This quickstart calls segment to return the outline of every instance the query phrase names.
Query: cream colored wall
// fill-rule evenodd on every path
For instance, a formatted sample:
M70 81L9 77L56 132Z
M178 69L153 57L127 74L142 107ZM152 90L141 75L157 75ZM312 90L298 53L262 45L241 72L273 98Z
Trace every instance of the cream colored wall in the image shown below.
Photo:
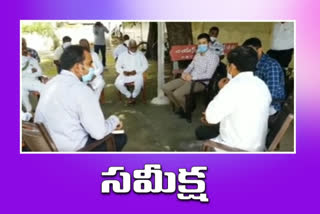
M269 50L273 23L271 22L193 22L192 25L194 42L196 43L197 36L201 33L205 32L208 33L209 29L213 26L219 27L220 31L218 38L220 42L224 43L237 42L241 45L246 39L253 37L257 37L261 40L263 47L265 51Z
M213 26L218 26L220 31L219 35L218 40L223 43L237 42L240 46L246 39L253 37L257 37L261 40L264 51L266 52L270 49L271 41L271 37L273 25L273 22L193 22L192 25L193 34L193 38L195 45L197 42L197 36L201 33L205 32L208 33L209 29ZM294 57L293 57L288 67L294 67ZM222 61L226 62L226 58Z

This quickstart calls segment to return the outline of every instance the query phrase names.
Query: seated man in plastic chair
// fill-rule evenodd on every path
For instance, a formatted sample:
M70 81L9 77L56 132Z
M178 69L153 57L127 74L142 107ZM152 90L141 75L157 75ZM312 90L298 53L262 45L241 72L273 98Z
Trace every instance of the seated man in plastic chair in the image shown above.
M60 74L51 79L45 86L42 93L36 110L35 119L35 123L43 123L57 147L58 151L77 151L97 140L102 139L116 130L121 130L123 126L118 117L113 115L105 120L104 115L101 109L99 102L92 89L87 86L83 81L87 79L87 76L92 65L92 59L91 54L81 46L75 45L66 48L60 58L62 70ZM125 134L118 134L114 136L115 138L116 148L119 152L126 144L127 138ZM101 146L95 149L99 151L107 151L105 143Z
M253 72L255 71L258 60L257 52L249 47L237 47L230 52L227 58L229 63L228 72L231 76L231 80L226 84L227 80L220 87L222 87L218 94L209 104L205 112L205 120L209 124L221 124L215 132L215 136L211 136L213 141L218 143L248 151L264 151L268 126L269 109L271 104L271 95L267 86L260 78L254 76ZM223 83L222 79L220 83Z
M184 71L181 76L181 78L175 79L165 84L162 89L172 103L174 108L174 112L178 114L183 118L185 118L186 106L186 95L190 94L191 84L192 86L192 80L209 79L212 77L220 61L218 56L214 52L209 49L209 43L210 39L209 34L203 33L198 36L198 48L197 53L188 67ZM200 92L205 90L205 86L201 82L197 82L194 87L194 92ZM205 84L209 84L208 80Z
M116 63L116 70L119 74L115 81L115 85L118 90L127 97L128 101L127 100L128 104L134 104L136 98L140 93L144 83L143 74L148 68L148 62L145 56L141 52L137 50L137 44L135 40L130 40L129 43L128 50L121 54L120 54ZM134 89L132 93L126 88L126 83L134 82Z
M37 60L29 55L26 47L22 45L22 59L21 57L22 63L22 103L25 108L26 112L31 113L32 111L32 106L29 99L29 94L31 91L38 92L40 95L44 85L39 79L42 75L42 71L40 66L39 65Z

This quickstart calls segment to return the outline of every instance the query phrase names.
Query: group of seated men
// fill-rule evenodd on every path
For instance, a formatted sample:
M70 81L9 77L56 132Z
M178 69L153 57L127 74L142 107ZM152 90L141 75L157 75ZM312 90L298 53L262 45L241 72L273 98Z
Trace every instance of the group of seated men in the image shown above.
M98 56L95 52L90 50L89 42L85 39L81 39L78 45L71 45L71 41L70 37L63 37L64 44L55 51L55 55L61 55L55 62L59 69L59 74L51 79L45 84L38 79L42 74L41 68L36 60L28 51L25 44L22 48L22 82L23 94L22 95L23 105L28 113L22 115L30 119L27 114L31 114L32 108L29 99L29 92L34 91L38 92L41 96L36 109L34 121L38 123L43 123L48 130L59 151L76 151L93 142L102 138L116 130L120 130L123 126L119 118L113 115L105 121L99 102L99 96L104 87L105 83L102 74L104 68ZM148 63L144 55L138 50L136 41L126 39L122 45L125 44L125 49L119 50L119 46L116 50L116 70L119 75L116 79L115 84L118 90L127 97L129 103L133 103L143 87L143 73L148 69ZM120 151L126 143L126 134L116 134L115 139L117 150ZM134 82L134 89L131 93L124 85L130 82ZM106 151L104 144L94 150L101 151Z
M263 151L265 148L266 136L270 122L275 120L281 108L281 104L286 97L284 70L277 60L272 58L263 52L261 41L257 38L249 38L240 46L230 51L227 57L228 64L227 69L227 77L221 79L218 83L219 92L209 104L206 109L201 120L204 124L196 129L196 138L200 140L212 139L213 141L244 150L251 151ZM202 79L210 79L213 75L220 61L222 54L220 56L217 48L212 48L214 40L207 33L203 33L198 36L198 47L197 52L189 66L183 72L180 78L172 80L164 85L163 90L170 100L174 107L174 111L183 118L186 117L186 95L190 94L191 81ZM194 88L194 92L198 92L204 90L205 86L199 82L195 82Z
M31 105L27 98L30 91L37 91L41 94L36 111L34 121L45 125L49 132L59 151L76 151L93 142L102 138L116 130L122 129L123 125L117 116L113 115L105 120L104 116L97 98L103 89L105 83L102 76L103 68L97 54L90 50L89 42L85 39L81 39L78 45L69 45L64 48L59 59L60 74L54 77L44 85L38 78L41 74L41 69L36 59L31 55L26 46L22 46L22 83L23 89L22 100L27 112L31 111ZM202 140L209 139L234 147L250 151L261 151L265 149L265 142L268 126L268 119L280 111L281 106L276 100L285 98L284 81L284 74L280 65L277 61L271 58L263 52L261 42L258 38L252 38L245 41L243 45L232 50L227 56L228 66L228 77L219 81L220 90L216 97L209 103L202 119L206 126L197 127L196 134L197 138ZM191 80L206 79L213 75L223 56L223 48L213 35L203 33L198 36L198 47L196 55L189 66L185 69L180 78L169 82L163 86L163 90L174 105L177 112L183 115L185 111L185 96L190 90ZM116 70L119 74L115 82L117 89L127 97L129 103L133 103L135 98L140 92L143 85L143 73L148 69L148 63L143 54L138 51L136 42L126 37L125 41L115 50L114 54L116 61ZM128 137L124 134L116 134L115 138L117 150L120 151L126 143ZM135 89L131 92L125 86L129 82L134 82ZM195 86L195 91L200 91L204 89L203 85L199 84ZM103 144L95 150L102 151L107 151Z

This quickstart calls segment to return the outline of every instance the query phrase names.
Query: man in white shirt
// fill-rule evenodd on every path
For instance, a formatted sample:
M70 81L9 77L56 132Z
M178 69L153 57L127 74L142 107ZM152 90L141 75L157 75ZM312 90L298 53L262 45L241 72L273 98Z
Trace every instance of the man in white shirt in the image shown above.
M115 49L113 53L113 55L116 62L117 60L117 59L121 53L122 54L124 52L128 51L129 39L131 38L127 35L124 35L123 39L123 43L118 45Z
M44 84L39 80L39 76L40 78L42 74L42 70L39 65L37 60L30 56L28 56L28 51L26 47L22 46L22 59L21 57L22 63L22 103L25 108L27 112L31 113L32 111L32 106L29 99L29 95L30 91L35 91L41 93L44 86Z
M221 58L219 59L223 59L224 55L224 45L217 40L219 33L219 28L215 26L214 26L209 29L210 40L210 46L209 44L210 50L211 50L215 53Z
M89 71L89 75L92 76L92 80L84 83L90 84L89 85L94 91L97 99L99 100L102 90L104 89L105 83L103 76L103 66L99 57L94 51L90 50L90 45L87 39L82 39L79 41L79 45L89 52L90 52L93 62L93 69L92 67Z
M174 104L174 108L175 112L179 114L183 117L185 117L186 107L186 100L185 96L190 94L192 80L211 79L219 63L219 58L213 51L209 51L209 43L210 39L209 34L203 33L198 36L198 48L197 52L192 61L182 74L181 78L173 80L167 83L163 87L163 91L168 97L170 101ZM199 92L204 90L205 86L200 82L196 82L194 88L194 92ZM208 84L209 80L205 83Z
M102 63L105 68L106 64L106 48L105 33L109 33L109 30L100 22L96 22L93 28L94 38L94 50L99 56L99 51L101 51L102 59Z
M54 64L56 65L58 74L59 74L61 70L60 65L60 58L65 48L66 49L69 45L70 47L72 39L68 36L64 36L62 40L63 44L56 49L54 55Z
M118 90L128 98L128 103L131 104L135 102L135 99L139 94L143 86L144 81L143 77L143 73L147 70L148 66L148 62L145 56L141 52L137 50L137 44L135 40L130 40L128 50L120 55L116 63L116 70L119 74L115 81L115 85ZM124 84L134 82L134 89L132 93L131 93Z
M250 47L237 47L228 54L228 59L229 65L228 72L232 78L219 92L217 96L210 102L206 110L205 115L206 121L210 124L216 124L220 123L219 135L211 140L224 144L231 147L249 151L263 151L265 148L265 142L267 133L269 110L272 98L267 85L259 78L253 75L253 71L256 69L256 65L258 61L257 53Z
M41 60L40 59L38 52L34 49L31 48L27 46L27 43L25 38L22 38L22 47L27 49L28 53L28 55L29 55L34 58L38 61L39 64Z
M80 46L71 46L66 48L61 57L61 66L62 70L60 74L51 79L45 86L41 95L36 111L35 118L35 122L44 124L57 147L58 151L76 151L93 142L93 139L98 140L103 138L117 129L122 129L122 122L114 114L105 120L100 105L93 92L82 80L85 79L92 64L91 54ZM117 151L121 150L126 142L126 135L115 135ZM106 151L105 144L101 144L103 145L96 150L102 150Z
M294 50L294 23L292 22L277 22L279 23L274 23L272 35L271 46L271 48L267 53L269 56L277 60L280 64L282 68L286 69L291 61Z

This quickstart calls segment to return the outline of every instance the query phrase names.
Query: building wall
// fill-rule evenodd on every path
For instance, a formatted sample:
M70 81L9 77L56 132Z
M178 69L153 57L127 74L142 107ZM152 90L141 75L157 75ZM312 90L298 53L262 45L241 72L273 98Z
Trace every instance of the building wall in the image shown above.
M271 36L273 23L271 22L193 22L192 25L194 41L196 44L197 35L204 32L208 33L210 28L213 26L219 27L220 31L218 38L220 42L224 43L228 42L237 42L241 44L247 39L251 37L258 37L262 42L263 47L266 52L270 47Z
M253 37L258 37L261 41L265 53L270 49L273 24L273 22L192 22L193 35L193 39L195 44L197 43L197 37L199 34L204 32L208 33L210 28L213 26L218 26L220 31L219 35L218 40L223 43L237 42L241 45L246 39ZM294 62L293 58L289 66L293 68Z

